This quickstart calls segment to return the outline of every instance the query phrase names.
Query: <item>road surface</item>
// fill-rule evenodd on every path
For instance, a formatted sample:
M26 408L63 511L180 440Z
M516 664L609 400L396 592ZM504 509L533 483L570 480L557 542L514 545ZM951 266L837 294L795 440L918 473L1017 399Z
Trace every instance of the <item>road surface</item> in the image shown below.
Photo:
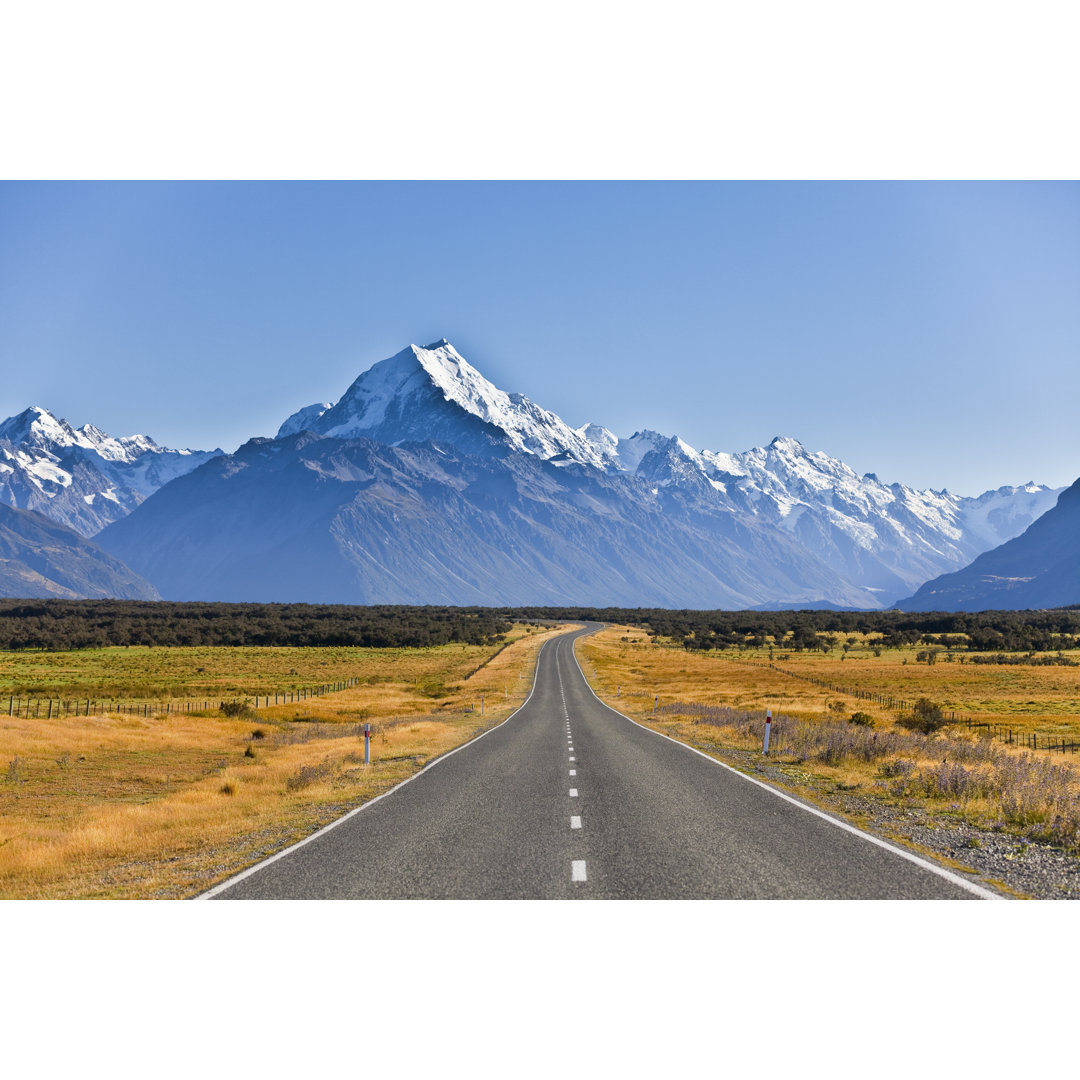
M602 704L591 691L574 656L573 641L589 629L555 637L542 647L531 697L509 720L336 824L205 894L226 899L302 898L622 899L653 898L966 899L993 895L873 839L640 726Z

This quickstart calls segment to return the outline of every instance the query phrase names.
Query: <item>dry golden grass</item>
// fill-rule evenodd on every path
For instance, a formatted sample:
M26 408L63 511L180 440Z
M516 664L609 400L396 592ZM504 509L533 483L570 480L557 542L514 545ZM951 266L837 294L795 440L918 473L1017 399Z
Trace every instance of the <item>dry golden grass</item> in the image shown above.
M945 812L977 825L995 825L1074 847L1080 840L1080 819L1076 809L1080 780L1074 755L1030 755L1000 743L979 743L978 733L954 727L928 738L896 728L896 711L769 669L767 648L756 656L689 652L678 646L651 642L643 631L612 626L576 645L582 665L599 695L609 704L646 725L742 767L761 767L764 708L820 729L822 739L774 743L767 761L771 770L805 798L836 810L836 795L849 792ZM957 713L991 721L1012 715L1014 728L1021 723L1074 736L1080 735L1080 719L1071 706L1080 694L1080 668L1044 668L915 663L913 648L907 665L902 664L907 649L863 661L823 655L774 652L774 664L803 676L913 701L924 696ZM871 715L874 733L895 740L888 754L868 760L841 749L846 733L855 733L848 720L855 711ZM722 707L757 713L751 724L731 722L693 706ZM1004 777L1014 786L1008 793L978 790L983 778L991 787ZM902 757L911 768L893 777L882 768Z
M428 761L505 719L528 695L540 644L555 632L517 626L506 649L451 645L429 649L325 651L350 655L326 658L321 650L200 650L203 668L234 680L239 695L264 684L269 652L274 666L298 672L304 685L367 674L369 683L296 704L265 708L247 717L177 713L146 718L113 715L37 720L0 715L0 897L177 897L193 895L414 774ZM171 650L143 650L143 669L127 673L142 685L176 683L171 673L163 680L161 668L190 661ZM363 765L362 720L374 724L370 766ZM92 670L100 658L85 653ZM69 653L67 678L75 678Z
M830 654L788 651L781 647L767 648L737 652L688 652L679 646L650 643L644 631L613 627L591 643L605 642L605 658L597 665L606 690L614 690L621 679L624 694L661 701L688 700L750 708L770 706L797 715L819 715L834 701L853 711L864 711L885 723L891 723L898 713L869 701L804 681L808 677L836 686L877 693L912 702L925 696L946 710L979 722L1080 740L1080 667L1001 666L943 661L943 652L933 666L915 662L919 647L883 650L880 657L873 656L873 643L860 635L844 660L839 647ZM771 661L781 672L768 668Z

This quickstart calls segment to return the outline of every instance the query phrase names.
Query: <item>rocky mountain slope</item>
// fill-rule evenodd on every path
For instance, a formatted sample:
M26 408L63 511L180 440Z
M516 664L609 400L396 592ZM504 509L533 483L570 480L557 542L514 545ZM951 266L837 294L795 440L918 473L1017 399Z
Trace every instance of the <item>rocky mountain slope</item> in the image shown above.
M156 590L117 559L74 531L34 512L16 509L0 503L0 597L160 599Z
M841 461L806 449L795 439L778 437L766 447L739 453L696 450L678 437L645 430L623 439L596 423L575 429L522 395L504 393L488 381L444 339L422 348L414 345L362 373L339 402L308 406L286 420L278 435L306 430L345 439L361 436L392 444L433 439L485 456L498 447L539 457L558 466L581 465L645 480L650 491L675 491L705 514L732 513L773 526L858 589L869 593L871 606L886 606L935 575L964 566L980 553L1016 535L1053 505L1058 492L1034 483L987 492L975 498L881 482L872 474L860 476Z
M962 570L941 576L927 582L912 596L896 605L906 611L944 611L1064 607L1080 603L1080 479L1072 485L1062 492L1055 507L1037 520L1019 536L992 550L982 554Z
M679 438L645 430L623 438L594 423L575 429L547 409L491 383L444 339L425 347L411 346L362 372L338 402L320 402L298 410L282 424L276 439L253 439L234 454L163 450L144 437L116 441L88 426L77 431L38 408L0 424L0 501L35 507L88 533L104 527L98 540L170 598L479 604L602 604L699 607L828 606L871 608L885 606L1022 532L1052 506L1058 493L1037 484L997 489L974 498L886 483L787 437L739 454L695 449Z
M507 452L465 453L448 444L408 443L395 447L361 438L345 440L303 433L274 440L255 440L167 486L102 534L101 542L154 583L166 598L369 603L523 604L546 603L748 607L776 594L811 602L826 594L849 606L867 606L873 597L846 582L776 530L733 514L705 514L680 492L655 492L641 479L585 467L562 468L532 455Z
M89 424L77 429L36 405L0 423L0 504L34 510L89 537L130 512L158 488L222 452L163 449L145 434L116 439Z

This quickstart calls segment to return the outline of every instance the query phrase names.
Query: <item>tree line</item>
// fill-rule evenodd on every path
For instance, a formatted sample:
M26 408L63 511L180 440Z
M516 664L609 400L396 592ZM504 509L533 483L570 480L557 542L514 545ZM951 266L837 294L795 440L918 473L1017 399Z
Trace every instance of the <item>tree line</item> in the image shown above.
M119 646L318 646L423 647L456 643L484 645L500 642L512 627L508 618L493 609L428 606L378 606L125 601L115 600L0 600L0 650L62 650Z
M531 607L514 609L515 616L544 620L592 620L639 626L655 636L682 642L686 648L704 650L762 646L771 641L796 650L835 647L846 634L879 634L883 649L920 644L964 646L974 651L1021 652L1080 648L1080 607L1044 610L962 612L840 611L827 609L759 611Z
M803 610L765 611L694 610L600 607L465 607L390 605L377 606L97 600L0 600L0 650L37 649L59 650L113 646L311 646L422 647L455 642L486 645L502 641L514 621L539 623L595 621L640 627L645 634L681 642L688 650L758 647L770 642L795 650L836 647L845 634L879 634L875 641L885 648L919 644L1001 653L1080 649L1080 607L1039 611L931 612Z

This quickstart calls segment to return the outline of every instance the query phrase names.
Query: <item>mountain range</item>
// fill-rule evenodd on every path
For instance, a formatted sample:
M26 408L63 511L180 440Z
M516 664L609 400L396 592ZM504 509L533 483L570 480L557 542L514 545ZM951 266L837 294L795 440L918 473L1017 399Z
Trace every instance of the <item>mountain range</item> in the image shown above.
M911 597L896 605L908 611L1018 609L1056 607L1080 604L1080 479L1059 495L1057 504L1019 536L981 555L965 568L928 581Z
M411 346L362 372L339 400L306 406L285 419L274 439L253 439L233 453L163 450L143 435L116 441L88 426L77 431L38 408L0 424L0 501L35 508L91 536L170 599L284 600L470 604L604 604L682 607L888 606L1020 534L1054 505L1059 492L1038 484L1002 487L975 498L881 482L788 437L742 453L696 450L680 439L645 430L623 439L597 423L575 428L527 398L497 389L444 339L425 347Z
M0 502L18 508L36 511L87 536L93 536L111 522L125 516L161 486L223 452L219 449L211 451L174 450L160 447L145 434L115 439L89 424L77 429L40 407L34 406L0 423Z

